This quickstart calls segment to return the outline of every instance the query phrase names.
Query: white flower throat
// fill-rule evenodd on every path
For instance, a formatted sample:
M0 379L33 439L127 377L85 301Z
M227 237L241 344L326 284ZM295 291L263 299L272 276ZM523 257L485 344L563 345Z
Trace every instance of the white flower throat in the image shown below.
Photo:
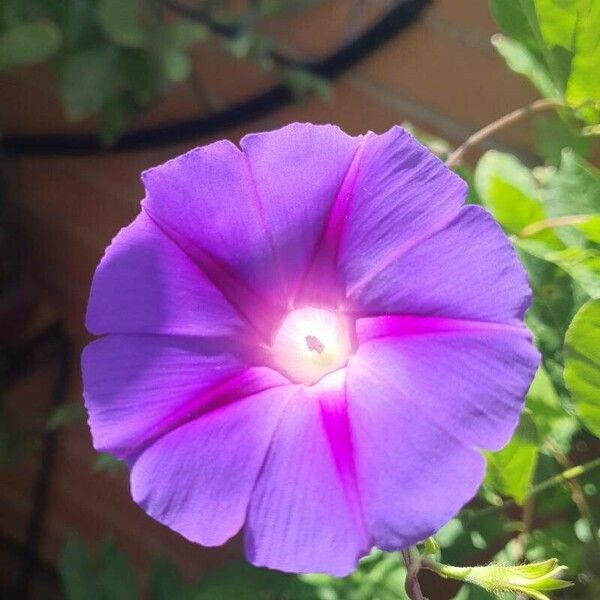
M307 384L313 384L329 373L345 366L351 353L351 341L348 323L345 317L329 310L309 306L291 311L282 322L273 339L272 354L279 367L294 381Z

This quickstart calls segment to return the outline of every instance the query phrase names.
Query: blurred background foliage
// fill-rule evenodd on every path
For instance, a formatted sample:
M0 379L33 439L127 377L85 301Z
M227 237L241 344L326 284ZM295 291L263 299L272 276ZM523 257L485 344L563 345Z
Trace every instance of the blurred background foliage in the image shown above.
M319 0L261 0L239 3L222 0L208 0L190 4L173 0L3 0L0 4L0 71L51 60L65 114L70 121L79 121L94 115L98 117L98 135L107 146L113 143L124 130L129 120L164 94L171 83L180 82L193 77L189 50L193 45L209 36L240 60L252 60L264 70L277 69L282 80L297 96L313 90L326 95L326 85L317 77L277 55L272 55L270 39L259 32L259 25L263 18L290 14L315 4Z
M568 568L573 587L554 594L557 598L589 600L600 598L600 208L600 171L588 161L595 136L600 134L600 3L596 0L491 0L490 7L500 31L491 41L511 71L530 80L542 98L516 116L491 124L493 132L535 113L535 144L541 164L525 164L514 155L493 150L486 152L472 170L461 160L476 140L455 152L443 141L413 129L413 133L470 182L469 202L480 204L492 213L510 238L528 272L534 299L526 317L543 360L527 397L526 408L511 442L499 452L487 454L488 472L477 497L436 535L443 562L461 566L496 561L513 564L555 557ZM199 2L206 23L165 16L168 2L128 0L2 0L0 19L0 70L49 59L54 66L65 112L74 121L98 113L101 139L110 144L123 130L129 118L162 95L169 83L190 77L189 47L209 34L240 58L258 61L265 68L279 68L270 55L269 41L257 32L256 24L263 16L302 9L310 2L265 0L248 3L244 12L227 10L227 2ZM363 560L355 573L342 580L320 575L296 576L268 571L240 563L212 572L193 585L185 584L168 558L158 558L146 582L137 581L128 558L107 538L100 548L90 549L74 535L66 543L60 565L64 593L67 600L133 599L150 586L152 599L240 600L245 599L385 600L404 597L405 568L399 555L376 552ZM451 587L448 595L461 600L489 599L489 593L472 586ZM81 418L82 410L70 408L54 414L50 426L61 427ZM96 468L118 470L122 465L107 455L100 455ZM315 88L310 76L296 75L295 85Z

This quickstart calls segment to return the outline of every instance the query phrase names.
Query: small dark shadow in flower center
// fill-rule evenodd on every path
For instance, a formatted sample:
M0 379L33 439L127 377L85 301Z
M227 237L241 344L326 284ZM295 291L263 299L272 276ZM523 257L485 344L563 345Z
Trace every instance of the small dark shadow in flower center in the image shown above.
M310 351L314 351L321 355L324 350L324 346L322 342L315 336L311 335L307 335L305 338L307 346Z

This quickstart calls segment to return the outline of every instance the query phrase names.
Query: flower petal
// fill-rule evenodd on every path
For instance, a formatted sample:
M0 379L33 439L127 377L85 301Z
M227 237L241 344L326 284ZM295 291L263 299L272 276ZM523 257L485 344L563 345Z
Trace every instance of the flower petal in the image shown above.
M526 393L539 362L539 354L531 343L531 335L525 327L436 317L389 316L361 319L357 320L357 333L361 346L357 359L372 362L378 379L395 383L409 401L418 402L420 409L427 418L445 425L459 438L470 444L496 451L508 442L517 424Z
M458 512L463 505L473 497L484 476L485 462L480 454L455 436L451 428L441 428L422 411L418 398L409 397L404 393L403 381L394 376L388 380L381 372L388 376L394 365L381 365L381 357L372 350L375 346L369 344L355 355L348 366L347 390L350 421L352 428L356 469L365 520L375 545L384 550L392 551L412 545L429 537Z
M82 358L82 367L85 401L95 448L99 451L107 451L121 458L127 457L139 447L195 415L215 406L286 382L282 376L267 368L249 368L229 344L222 341L190 337L142 335L109 335L91 343L85 348Z
M293 124L277 131L247 136L241 142L244 153L228 141L223 141L199 148L144 173L143 178L147 191L146 207L153 218L187 242L215 257L248 286L279 305L287 306L289 295L304 270L324 225L327 214L359 143L358 139L349 137L336 127Z
M131 471L131 489L133 498L150 516L193 541L208 546L220 545L237 533L243 524L250 495L263 461L275 427L293 392L289 386L264 391L219 408L179 427L159 439L130 461Z
M345 223L339 251L339 264L344 274L349 289L357 286L366 278L395 262L397 257L408 248L442 227L458 213L466 195L466 183L451 171L436 157L399 126L381 135L369 135L363 148L350 200L347 204Z
M201 271L175 243L165 236L143 210L129 226L121 230L108 248L94 275L86 317L88 331L97 335L108 333L150 333L213 336L237 334L246 326L240 316Z
M255 565L293 572L327 572L338 577L347 574L356 568L358 558L370 549L357 499L351 453L349 448L345 398L343 390L343 371L329 375L316 385L309 387L298 386L296 395L291 400L276 431L250 503L245 536L248 559Z
M406 249L389 264L384 261L348 284L348 294L352 302L364 313L390 313L432 315L519 324L530 301L530 292L525 272L510 244L498 225L486 211L476 206L465 206L453 221L432 235Z

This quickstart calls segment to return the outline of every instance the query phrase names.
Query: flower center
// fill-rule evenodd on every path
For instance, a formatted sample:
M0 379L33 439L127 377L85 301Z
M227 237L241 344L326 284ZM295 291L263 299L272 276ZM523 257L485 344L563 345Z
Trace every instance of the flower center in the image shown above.
M307 384L314 384L325 375L346 365L351 351L351 343L349 326L346 318L332 311L311 307L305 307L290 312L285 318L273 338L272 353L277 364L292 380Z

